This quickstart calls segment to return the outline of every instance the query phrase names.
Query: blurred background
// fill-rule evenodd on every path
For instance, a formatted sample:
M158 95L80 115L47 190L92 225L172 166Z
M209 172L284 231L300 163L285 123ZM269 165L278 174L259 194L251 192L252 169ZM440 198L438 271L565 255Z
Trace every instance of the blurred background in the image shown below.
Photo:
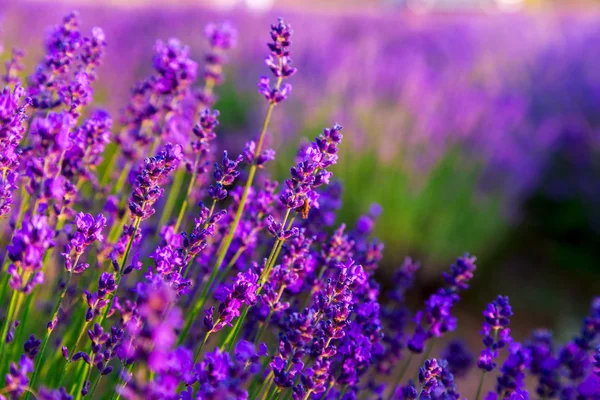
M0 32L4 61L13 46L26 49L27 74L42 54L44 33L69 10L79 10L86 31L97 24L107 32L108 52L95 87L95 102L117 115L135 81L151 71L154 40L176 37L190 46L194 59L200 62L207 45L203 33L207 22L231 21L239 30L238 47L230 53L225 84L216 107L223 113L219 139L232 151L239 151L246 138L256 135L265 107L255 88L258 76L268 72L263 63L269 24L281 15L295 28L293 61L300 71L292 79L294 93L276 114L270 133L271 145L279 154L272 174L285 178L301 138L312 138L336 120L344 126L345 140L340 162L333 173L344 185L343 205L337 221L351 224L375 202L384 207L376 232L387 246L379 275L383 286L407 254L422 262L419 288L411 298L415 305L440 282L440 272L465 251L478 256L478 273L471 290L459 307L473 327L481 323L480 309L498 293L509 295L514 306L516 332L524 332L535 326L560 327L560 336L566 337L579 328L579 318L587 311L592 295L600 293L600 45L600 5L591 2L527 0L227 0L204 1L180 0L148 1L144 0L48 1L0 0Z

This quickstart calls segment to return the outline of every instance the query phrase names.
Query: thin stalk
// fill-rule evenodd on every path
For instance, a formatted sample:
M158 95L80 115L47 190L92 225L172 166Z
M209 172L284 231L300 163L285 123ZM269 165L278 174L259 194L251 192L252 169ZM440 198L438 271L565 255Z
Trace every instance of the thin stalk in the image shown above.
M482 373L479 381L478 388L476 394L475 400L478 400L481 393L482 387L484 382L486 371L482 369ZM493 343L496 343L498 333L498 329L494 328L494 336Z
M433 348L435 339L433 338L431 338L429 342L428 346L422 359L419 365L423 365L423 364L428 358ZM417 368L417 372L414 378L415 383L418 379L419 368L418 370Z
M226 278L230 271L236 263L241 255L246 249L246 247L241 246L236 252L226 267L222 272L217 279L215 283L215 286L217 286Z
M100 180L100 184L101 186L105 186L108 182L110 178L112 170L116 161L118 156L118 152L116 148L115 150L111 155L111 157L107 164L103 174Z
M245 306L245 307L237 321L237 322L234 328L230 333L226 340L221 347L222 352L226 346L227 348L227 352L231 352L232 348L236 341L240 331L241 331L242 324L249 310L249 306Z
M39 370L45 359L45 351L49 341L53 329L47 329L46 333L41 346L31 381L31 386L35 388L36 381L39 374ZM60 307L65 296L70 282L72 277L72 272L69 272L67 280L59 298L56 303L53 309L53 313L50 321L53 321L57 318ZM74 266L76 266L79 260L80 254L76 259ZM30 397L27 395L26 400Z
M126 250L122 259L120 267L115 282L116 287L115 291L111 296L111 300L105 311L99 325L102 325L106 319L113 305L114 301L114 294L118 290L120 282L122 278L126 262L131 250L132 246L134 240L138 230L141 223L141 217L135 217L134 222L134 229L132 234L127 244ZM142 212L144 208L144 205L142 205Z
M94 399L94 395L96 390L103 375L100 373L98 373L98 375L95 380L92 384L90 394L89 392L89 397L90 399Z
M273 309L271 307L267 316L263 324L259 330L255 339L255 345L259 344L260 339L264 333L268 324L273 313ZM286 287L286 285L282 285L277 295L275 302L275 304L278 303Z
M312 393L312 389L309 389L306 393L303 399L304 400L310 399L309 398Z
M12 320L15 309L17 303L17 299L19 295L19 291L14 290L13 291L9 305L7 314L3 324L2 334L0 338L0 342L5 343L8 330L10 325L10 321ZM5 352L8 351L9 345L2 345L0 348L0 372L2 372L4 365L4 360Z
M272 370L271 370L267 376L267 377L258 388L258 390L252 393L250 397L254 399L255 398L265 389L267 393L270 390L272 382L274 378L274 374Z
M480 396L482 388L484 381L486 371L484 370L483 369L479 380L478 388L476 394L475 400L478 400Z
M184 168L182 168L177 170L171 187L167 199L163 208L159 224L159 226L163 226L167 223L170 218L174 208L182 186L184 182L186 173Z
M208 331L205 335L202 343L198 349L194 357L194 360L193 364L196 364L199 357L205 344L206 344L208 339L212 332L213 331Z
M83 379L79 379L78 383L74 386L76 390L75 390L74 394L76 399L77 400L81 399L82 395L83 386L84 386L86 381L89 380L93 368L91 367L94 365L95 361L95 354L92 360L91 365L87 365L87 364L84 365L84 369L85 373L80 376L84 378Z
M344 397L343 396L347 390L348 386L347 383L346 386L345 384L340 392L340 395L338 396L338 400L340 400Z
M413 357L413 353L411 352L408 358L403 366L401 371L394 383L391 387L391 392L388 398L388 400L392 400L393 397L395 392L395 388L401 384L402 379L409 367L411 363Z

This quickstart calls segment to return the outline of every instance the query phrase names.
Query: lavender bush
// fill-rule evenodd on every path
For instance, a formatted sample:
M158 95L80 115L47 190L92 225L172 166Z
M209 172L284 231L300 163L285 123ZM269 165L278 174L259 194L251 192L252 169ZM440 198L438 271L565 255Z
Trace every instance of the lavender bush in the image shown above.
M374 277L384 245L372 235L382 209L375 205L351 227L343 224L330 230L341 204L341 185L333 179L332 166L341 162L342 127L335 123L321 130L312 142L300 145L283 184L269 178L266 166L275 159L275 151L266 144L272 116L284 113L297 71L292 60L293 30L282 18L271 25L264 59L269 75L258 78L258 89L266 108L263 122L238 156L216 150L221 113L213 108L225 77L224 68L238 35L231 24L210 24L205 31L210 48L200 65L191 58L189 48L176 39L156 42L150 74L133 87L115 124L107 111L92 108L92 98L108 40L102 29L81 30L78 15L72 12L50 31L45 43L45 53L30 76L23 77L22 51L14 49L3 76L6 87L0 95L1 213L11 231L3 252L0 298L4 307L0 353L0 398L77 399L81 398L174 399L347 399L362 398L459 399L462 393L459 380L475 362L463 345L455 341L436 358L434 343L457 327L456 307L476 272L476 258L465 253L443 275L445 284L429 296L419 311L413 312L405 300L421 264L407 258L394 275L393 290L383 296ZM462 394L475 399L526 398L597 399L600 391L600 298L595 299L578 335L565 344L555 343L549 331L536 331L524 341L513 339L509 326L513 312L507 297L500 296L483 311L483 345L477 365L481 371L478 392ZM489 394L482 390L485 379L497 381Z

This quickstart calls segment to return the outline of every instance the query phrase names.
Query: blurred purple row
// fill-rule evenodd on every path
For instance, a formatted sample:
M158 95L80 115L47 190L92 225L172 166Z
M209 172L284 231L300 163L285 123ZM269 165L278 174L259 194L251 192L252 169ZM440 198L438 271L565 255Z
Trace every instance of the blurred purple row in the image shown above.
M396 163L418 178L423 175L451 149L460 148L466 163L478 163L485 167L481 189L504 193L511 201L519 201L537 186L541 174L558 150L581 172L573 182L552 182L549 188L553 195L561 196L572 192L574 183L593 198L600 198L600 184L596 176L587 176L588 164L597 162L600 151L600 13L575 14L548 12L535 14L457 15L419 15L396 13L357 15L337 15L286 11L284 16L296 30L294 61L299 72L293 79L294 95L284 119L276 119L272 134L275 148L281 148L285 139L312 126L310 122L331 114L344 124L354 151L376 151L381 163ZM102 26L107 33L108 53L96 89L96 97L112 111L117 111L133 83L151 68L151 55L155 40L176 37L191 47L194 59L200 60L204 50L203 29L207 22L229 20L239 29L239 46L231 55L230 68L235 69L235 91L253 97L257 78L266 68L255 56L263 50L262 30L277 15L277 11L261 14L238 10L223 12L198 8L143 8L125 9L78 5L85 27ZM45 27L58 20L73 5L18 2L0 2L2 42L6 48L16 46L28 49L26 60L35 60L43 49L39 40ZM244 115L251 120L256 110L250 107ZM255 132L239 132L249 137Z

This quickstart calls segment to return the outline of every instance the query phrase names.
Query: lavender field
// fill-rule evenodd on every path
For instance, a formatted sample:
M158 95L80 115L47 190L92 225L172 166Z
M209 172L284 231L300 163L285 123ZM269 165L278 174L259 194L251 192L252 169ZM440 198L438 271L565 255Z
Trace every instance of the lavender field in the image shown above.
M0 1L0 27L3 91L0 97L0 262L0 399L460 399L600 399L600 126L600 11L537 10L510 14L412 14L407 12L329 13L284 9L263 13L195 7L112 7L64 4Z

